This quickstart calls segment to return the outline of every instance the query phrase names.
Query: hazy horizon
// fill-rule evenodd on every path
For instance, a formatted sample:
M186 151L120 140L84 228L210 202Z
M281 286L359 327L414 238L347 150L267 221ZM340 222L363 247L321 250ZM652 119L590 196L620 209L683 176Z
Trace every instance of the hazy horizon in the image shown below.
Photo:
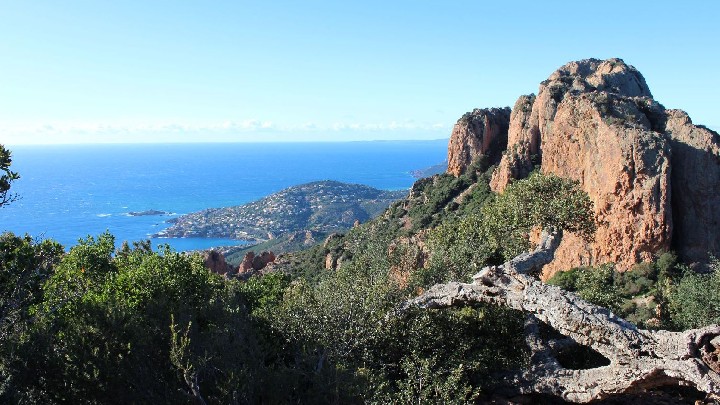
M428 139L375 139L341 140L328 139L318 140L251 140L211 141L197 139L193 140L169 142L160 142L152 140L144 142L87 142L81 143L77 142L55 143L9 143L3 145L9 148L20 147L64 146L89 146L134 145L180 145L203 144L291 144L295 143L300 144L305 144L346 143L365 143L418 142L441 142L445 143L449 141L449 137L444 138Z

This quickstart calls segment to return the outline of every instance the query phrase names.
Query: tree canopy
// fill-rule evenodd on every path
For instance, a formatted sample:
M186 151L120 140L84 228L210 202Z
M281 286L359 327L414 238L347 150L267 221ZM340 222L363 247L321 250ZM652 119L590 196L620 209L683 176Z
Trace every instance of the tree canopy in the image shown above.
M11 183L19 178L19 175L15 172L11 171L10 168L12 161L11 156L11 152L2 145L0 145L0 207L1 207L10 203L18 198L16 194L10 193Z

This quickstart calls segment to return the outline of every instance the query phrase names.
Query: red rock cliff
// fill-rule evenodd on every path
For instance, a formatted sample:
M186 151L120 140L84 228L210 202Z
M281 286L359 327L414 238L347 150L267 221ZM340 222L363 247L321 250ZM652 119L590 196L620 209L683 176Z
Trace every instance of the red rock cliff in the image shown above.
M595 242L587 243L570 233L565 236L553 262L546 267L545 278L556 271L576 266L615 262L622 271L635 263L649 260L659 251L674 248L687 261L706 261L709 253L719 253L717 224L720 220L720 195L716 191L720 185L720 136L715 132L694 125L683 111L666 109L654 101L642 74L619 59L600 60L590 59L566 64L541 83L537 97L532 95L520 97L511 114L508 133L508 146L492 178L491 187L500 193L512 179L524 178L538 163L542 172L578 180L593 202L598 226ZM453 144L455 129L449 150L449 161L455 158L453 153L464 149Z
M462 116L454 126L449 142L448 151L448 173L458 176L480 155L488 155L492 159L499 159L501 153L507 146L508 129L510 114L510 108L503 108L477 109Z

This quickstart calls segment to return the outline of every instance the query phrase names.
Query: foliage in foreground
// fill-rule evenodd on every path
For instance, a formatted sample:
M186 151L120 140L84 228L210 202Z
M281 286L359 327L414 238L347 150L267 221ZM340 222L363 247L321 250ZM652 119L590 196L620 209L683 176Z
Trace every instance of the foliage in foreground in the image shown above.
M0 207L10 203L18 198L17 196L9 191L13 182L20 178L18 173L11 171L10 167L12 163L11 152L2 145L0 145Z
M205 269L200 258L171 252L166 247L159 254L149 249L149 244L138 244L132 249L126 247L114 254L114 240L108 233L96 238L84 239L59 261L53 272L42 284L42 298L28 308L30 318L25 332L3 342L3 364L9 365L2 397L9 402L80 402L101 403L152 402L165 403L186 401L192 393L192 382L199 382L206 398L226 402L236 397L254 395L247 385L248 378L254 376L255 360L253 334L248 325L242 304L233 287ZM178 345L178 335L182 335L183 344ZM5 240L13 240L12 235L5 235Z

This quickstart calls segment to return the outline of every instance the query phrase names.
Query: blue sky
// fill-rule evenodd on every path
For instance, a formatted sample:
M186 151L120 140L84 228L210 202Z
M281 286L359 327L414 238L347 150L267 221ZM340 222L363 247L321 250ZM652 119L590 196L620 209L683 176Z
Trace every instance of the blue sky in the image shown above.
M720 130L717 96L720 92L718 30L719 2L711 1L541 1L304 1L53 1L0 1L0 144L114 142L271 141L329 141L391 139L434 139L447 137L455 120L473 107L512 106L519 95L536 92L539 83L565 62L578 59L620 57L643 73L656 99L669 108L684 108L696 123Z

